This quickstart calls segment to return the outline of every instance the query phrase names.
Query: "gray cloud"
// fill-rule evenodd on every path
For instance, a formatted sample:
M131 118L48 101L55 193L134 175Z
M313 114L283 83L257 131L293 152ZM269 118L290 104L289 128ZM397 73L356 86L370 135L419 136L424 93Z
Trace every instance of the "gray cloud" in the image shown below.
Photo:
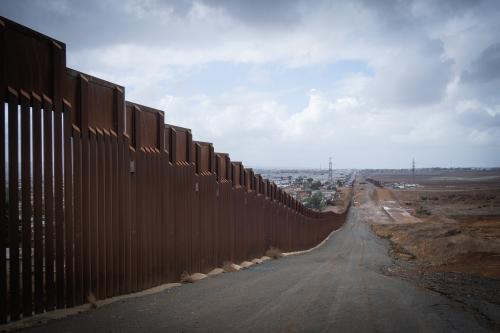
M373 166L363 162L364 154L386 161L376 166L407 166L392 164L405 159L408 154L425 156L426 163L436 165L448 160L447 153L459 165L500 165L500 21L500 4L496 0L473 1L442 0L326 1L281 0L277 1L186 0L174 1L148 0L3 0L0 14L65 42L68 46L68 62L71 66L126 86L128 99L166 110L168 121L191 127L196 138L215 141L216 149L234 153L233 157L255 165L287 165L318 166L323 153L335 149L343 166ZM273 76L273 66L283 73L314 71L318 82L306 84ZM214 66L212 77L200 77L196 83L200 91L177 88L192 85L194 72ZM246 65L263 68L266 84L247 78ZM282 91L292 91L304 101L301 106L281 102ZM220 92L211 88L228 76L235 85ZM276 156L268 148L279 144L283 156ZM296 149L307 152L303 161L296 161ZM347 72L339 74L330 68L338 68ZM332 82L322 78L322 71ZM310 133L321 138L314 141Z
M269 26L287 26L298 22L301 18L301 12L309 10L314 4L309 3L310 8L304 1L290 0L276 0L272 1L262 0L249 1L241 0L227 0L223 1L217 0L204 0L203 2L210 6L222 8L226 11L233 17L246 23L253 26L258 27L262 25ZM314 6L319 5L318 1Z
M489 82L495 80L500 79L500 42L492 45L483 50L479 58L472 63L468 70L463 73L462 77L465 82Z

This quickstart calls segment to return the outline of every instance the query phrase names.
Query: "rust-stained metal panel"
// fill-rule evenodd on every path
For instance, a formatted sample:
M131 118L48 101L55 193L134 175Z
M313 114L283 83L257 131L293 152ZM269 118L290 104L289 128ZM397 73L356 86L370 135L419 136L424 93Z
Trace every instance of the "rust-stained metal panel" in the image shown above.
M191 130L175 126L170 126L175 132L175 139L176 158L175 163L189 163L190 161L191 152L190 131Z
M130 102L126 101L127 116L127 120L132 124L129 126L137 126L141 128L149 129L140 132L141 138L140 138L142 146L141 147L155 148L159 149L161 144L160 142L161 130L164 126L162 121L163 117L163 111L155 109L142 105L135 103ZM127 115L132 112L141 112L140 120L140 124L136 124L135 121L138 119ZM161 120L159 119L161 114ZM127 130L127 132L131 130Z
M213 147L211 143L198 141L193 142L195 149L195 154L196 172L201 175L211 174L211 165L212 161Z
M86 122L91 127L115 132L124 131L125 111L122 106L117 108L117 104L120 104L119 98L123 98L123 87L90 75L82 73L73 69L67 68L64 73L63 78L63 94L65 99L73 108L72 110L74 114L73 123L80 128L82 127L82 120L83 112L86 112L85 116L87 117ZM79 101L82 97L78 86L81 79L84 79L87 83L86 101L88 104L88 110L82 111Z
M34 92L40 95L43 94L53 97L54 93L54 68L54 56L61 56L61 60L65 60L65 44L15 23L5 18L0 17L2 23L4 44L6 47L2 48L3 57L5 62L3 77L8 86L16 90L22 89L27 92ZM54 54L53 50L55 46L60 50L62 54ZM57 69L64 69L65 63L60 63Z
M230 173L230 168L228 167L230 164L230 159L228 154L222 153L215 153L216 157L216 165L217 181L219 182L226 181L226 182L231 180Z

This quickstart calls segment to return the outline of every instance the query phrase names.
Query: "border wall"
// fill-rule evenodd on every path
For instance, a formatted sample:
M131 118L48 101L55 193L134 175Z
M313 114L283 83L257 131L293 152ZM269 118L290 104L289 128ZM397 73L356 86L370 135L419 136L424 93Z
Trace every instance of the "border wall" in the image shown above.
M271 245L287 252L312 248L345 221L345 214L319 213L309 210L275 185L239 162L231 161L229 154L216 152L212 144L193 140L191 130L166 124L163 111L126 101L123 87L66 67L65 44L0 17L0 98L4 103L0 119L0 182L0 324L59 308L71 307L85 303L90 293L101 299L134 292L169 282L178 281L183 272L207 272L226 261L237 262L262 256Z

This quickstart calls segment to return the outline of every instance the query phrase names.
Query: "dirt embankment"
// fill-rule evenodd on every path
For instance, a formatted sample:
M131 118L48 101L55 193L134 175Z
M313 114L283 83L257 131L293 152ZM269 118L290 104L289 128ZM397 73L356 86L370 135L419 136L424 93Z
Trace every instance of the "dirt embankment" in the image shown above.
M486 175L481 183L481 173L476 173L471 181L463 176L455 177L449 174L447 179L432 174L420 179L424 184L413 190L398 190L389 188L375 189L372 196L377 208L386 212L390 219L374 221L372 228L379 236L389 239L393 245L392 253L396 258L417 263L420 271L433 272L453 272L473 274L485 277L500 279L500 181L492 182L492 175ZM384 180L398 181L396 174L389 178L386 174ZM403 214L411 215L411 219L405 218ZM452 183L445 181L452 178Z
M482 219L474 221L458 221L449 219L429 218L420 223L404 224L374 224L373 229L379 236L390 239L393 245L393 254L401 259L409 260L416 259L422 263L422 269L430 271L451 271L478 274L487 277L500 278L500 219Z

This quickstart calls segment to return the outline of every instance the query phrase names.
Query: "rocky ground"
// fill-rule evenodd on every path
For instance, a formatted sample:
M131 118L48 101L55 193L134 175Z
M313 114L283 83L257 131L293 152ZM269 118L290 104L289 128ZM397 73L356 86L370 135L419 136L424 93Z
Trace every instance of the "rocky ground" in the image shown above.
M472 313L479 322L493 331L500 331L500 314L497 309L500 305L500 280L498 279L485 277L475 274L451 271L435 271L431 269L427 269L426 264L421 262L403 259L394 251L390 251L391 255L394 261L393 264L384 268L384 273L389 276L395 276L411 282L418 286L441 294L462 305L464 309Z
M385 274L400 277L413 283L420 287L437 292L457 302L470 311L486 326L493 330L500 330L500 314L497 310L500 305L500 228L500 179L493 175L476 173L472 175L449 175L443 176L429 175L420 178L421 184L417 190L394 190L390 188L378 188L370 184L365 185L371 207L372 215L369 219L373 230L378 236L389 240L391 245L389 253L394 263L384 268ZM411 215L411 219L389 214L383 208L388 206L398 207ZM383 183L408 181L387 174L378 179ZM377 180L376 175L369 176Z

